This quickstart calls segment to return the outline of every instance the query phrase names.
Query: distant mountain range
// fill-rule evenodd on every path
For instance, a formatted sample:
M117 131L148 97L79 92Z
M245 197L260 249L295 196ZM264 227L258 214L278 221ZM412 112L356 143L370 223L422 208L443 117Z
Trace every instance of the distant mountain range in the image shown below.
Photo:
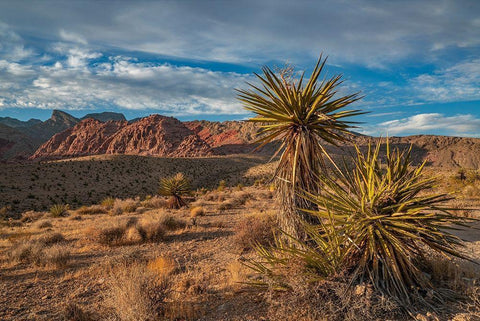
M182 122L172 117L154 115L129 121L122 114L109 112L89 114L79 119L61 111L54 110L50 119L43 121L33 119L22 121L8 117L0 118L0 160L9 161L44 160L100 154L121 154L175 157L194 157L249 153L255 150L255 140L261 127L253 123L242 121L227 121L223 122L205 121ZM480 139L474 138L421 135L402 137L390 137L391 145L405 147L413 145L412 158L415 164L426 160L430 165L451 168L463 167L476 169L480 168ZM380 138L357 135L352 135L353 140L357 145L364 146L369 141L376 141ZM350 143L340 148L328 145L328 149L334 154L343 155L351 149ZM273 143L256 152L272 154L277 144Z

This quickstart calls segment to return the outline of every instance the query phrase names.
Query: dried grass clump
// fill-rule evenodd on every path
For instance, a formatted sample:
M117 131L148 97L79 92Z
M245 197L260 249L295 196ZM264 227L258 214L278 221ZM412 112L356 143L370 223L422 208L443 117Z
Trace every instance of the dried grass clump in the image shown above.
M91 240L97 243L104 245L111 246L116 246L124 244L124 235L127 229L127 226L122 224L118 224L113 226L102 228L94 228L88 229L87 233L87 237Z
M164 215L160 216L159 220L164 227L169 231L173 231L185 228L187 226L186 225L185 221L179 219L169 214L162 214Z
M160 256L148 262L147 269L155 273L157 277L161 282L165 282L170 275L174 273L177 268L177 265L173 257L169 256Z
M164 240L166 231L166 227L162 221L156 221L152 219L143 219L136 227L139 231L142 236L143 241L154 242L158 242Z
M61 268L66 267L71 256L69 247L64 244L58 244L52 240L39 238L39 239L25 241L17 243L10 251L8 255L11 260L18 263L34 264L38 266L53 266L57 268Z
M266 318L273 320L293 320L306 321L327 320L331 321L384 320L404 320L406 316L400 306L393 301L374 292L371 287L360 285L356 287L353 291L349 289L347 282L331 281L324 281L312 283L307 282L303 283L297 282L303 278L298 273L300 272L294 268L291 272L292 280L297 287L292 291L271 293L268 297L270 301L270 308Z
M248 200L253 198L253 195L244 191L242 191L238 192L232 193L231 197L236 206L240 206L245 205L245 204Z
M273 243L274 239L275 217L272 215L265 213L256 213L246 217L235 226L235 231L234 240L238 247L245 251L250 250L256 245L268 246Z
M60 233L56 232L57 233L51 233L45 234L34 240L47 246L53 245L59 243L64 242L65 240L64 236Z
M139 202L133 199L127 199L123 200L119 199L115 199L112 209L111 214L114 215L120 215L124 213L131 213L136 211L137 207L141 206L140 205Z
M115 201L116 200L112 197L108 197L104 199L101 202L101 206L106 207L108 209L109 209L113 208Z
M204 216L205 214L205 209L203 207L199 206L194 206L190 211L190 216L191 218L195 218L199 216Z
M158 196L154 196L152 197L146 198L145 200L141 202L141 205L146 208L154 209L161 208L166 208L167 206L167 201L163 198Z
M45 213L43 212L32 211L28 211L24 213L23 213L20 219L21 222L33 222L38 220L43 217Z
M83 215L90 215L103 214L107 214L108 212L107 208L105 206L99 205L94 205L90 206L83 206L76 210L76 214Z
M87 236L91 241L108 246L116 246L138 244L146 242L158 242L164 240L166 231L168 228L165 224L171 224L170 226L178 223L173 223L169 221L166 222L162 220L154 220L151 218L145 218L139 221L135 218L129 220L125 223L120 223L104 228L91 228L87 230Z
M51 228L53 226L51 222L52 221L46 220L39 220L41 221L37 221L35 225L35 228L40 229Z
M70 248L64 245L57 244L50 247L48 247L43 251L42 256L41 262L45 265L49 265L54 266L57 268L63 268L67 266L71 256Z
M92 315L94 314L88 312L83 309L80 305L73 302L69 302L65 307L63 313L63 318L64 320L73 321L94 321L99 319Z
M145 266L138 263L131 265L122 264L116 268L111 272L107 282L107 290L105 294L105 306L110 310L117 320L126 321L143 321L158 320L162 318L162 311L161 306L164 299L167 286L166 282L159 282L156 274Z
M476 184L474 185L467 185L463 190L463 195L470 198L479 198L480 196L480 187Z
M231 199L224 201L217 206L217 208L219 211L223 211L231 209L235 207L236 205L235 201Z

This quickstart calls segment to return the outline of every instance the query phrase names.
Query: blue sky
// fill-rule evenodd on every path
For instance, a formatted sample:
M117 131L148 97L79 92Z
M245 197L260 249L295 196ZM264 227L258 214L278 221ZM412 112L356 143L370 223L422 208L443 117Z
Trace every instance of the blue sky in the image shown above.
M328 75L342 73L346 79L341 92L348 93L360 91L366 96L353 107L371 112L359 118L363 123L358 131L366 134L386 135L438 134L480 137L480 1L281 1L44 1L0 1L0 115L24 119L49 117L52 109L64 110L76 116L102 111L119 111L132 118L158 113L174 116L182 120L201 119L220 120L248 118L235 96L234 88L242 88L263 65L281 66L287 63L295 65L298 70L311 70L321 52L328 56Z

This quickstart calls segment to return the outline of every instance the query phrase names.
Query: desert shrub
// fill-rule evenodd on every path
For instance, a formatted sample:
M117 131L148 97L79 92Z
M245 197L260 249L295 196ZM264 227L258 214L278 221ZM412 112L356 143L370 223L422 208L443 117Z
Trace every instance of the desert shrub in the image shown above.
M143 242L144 241L144 237L140 231L136 226L133 226L126 228L122 238L121 244L138 244Z
M234 200L230 199L224 201L217 206L217 209L220 211L228 210L234 208L235 206L236 205Z
M70 259L70 251L65 245L46 242L37 238L36 240L31 240L18 243L12 248L8 254L10 259L16 262L26 263L41 266L54 266L58 268L65 267Z
M41 220L36 222L35 227L39 229L49 228L53 226L51 222L52 221L46 220Z
M177 265L174 259L170 256L161 256L149 261L147 265L147 269L155 273L158 279L163 282L164 281L176 270L177 266Z
M182 207L186 205L186 204L182 196L190 192L190 186L189 182L182 173L178 173L174 176L160 179L159 195L168 196L167 207L170 208L177 209Z
M94 315L90 313L85 311L80 305L73 302L69 302L65 307L63 311L63 318L64 320L73 321L94 321L99 319L94 316Z
M115 315L118 320L127 321L140 321L159 320L162 316L161 305L165 296L167 286L166 282L158 282L156 274L143 265L138 263L130 265L123 264L114 269L110 274L107 283L107 290L105 294L105 305Z
M139 205L139 202L133 199L127 199L123 200L119 199L115 199L113 207L111 213L113 215L119 215L125 213L130 213L135 212L135 211Z
M144 241L155 242L162 241L165 236L166 228L163 221L158 220L144 219L136 226L142 236Z
M159 219L159 221L167 230L172 231L185 228L187 226L186 225L185 221L178 219L175 217L169 214L163 214Z
M378 321L387 320L407 320L401 308L396 302L373 291L371 286L359 285L352 289L349 288L347 281L328 281L308 282L302 283L297 281L302 279L302 273L294 267L288 270L292 284L295 284L295 288L290 291L272 293L272 302L271 306L266 314L268 319L275 320L291 320L314 321L318 320L341 321L374 320Z
M20 219L20 221L25 222L32 222L36 221L44 216L44 212L28 211L24 213L23 213Z
M4 220L8 218L10 216L11 208L10 206L4 206L0 208L0 220Z
M76 210L76 213L80 215L91 215L102 214L106 214L109 212L108 211L105 206L99 205L94 205L90 206L83 206Z
M43 265L51 265L57 268L61 268L66 267L71 257L70 251L68 247L64 245L56 244L54 246L48 247L43 250L42 255L41 261Z
M35 239L35 241L42 243L44 245L48 246L62 242L66 241L65 240L64 236L60 233L56 232L58 233L50 233L42 235Z
M258 213L256 214L250 215L241 220L235 227L234 242L243 250L250 250L256 245L269 246L267 245L273 244L274 238L275 219L273 215L262 213Z
M40 259L36 256L38 252L37 248L33 249L33 243L29 241L22 242L17 242L14 247L12 247L8 253L9 259L15 262L30 263L38 261Z
M124 234L127 228L125 225L118 224L118 225L102 228L94 228L88 230L87 237L91 240L100 244L110 246L114 246L121 245L124 240Z
M220 180L217 188L217 191L222 192L225 190L226 186L226 182L225 180L221 180L221 182Z
M477 185L467 185L463 190L463 195L467 197L473 198L477 198L480 197L480 187Z
M139 221L135 218L130 218L125 224L121 223L105 228L95 228L87 230L87 237L91 240L100 244L110 246L116 246L134 244L139 244L145 242L158 242L164 239L166 230L168 229L172 230L177 229L181 222L176 220L171 220L167 218L158 220L154 220L150 218L145 218Z
M103 206L109 209L113 208L115 201L116 200L112 197L108 197L104 199L101 202L101 206Z
M201 216L205 215L205 209L203 207L199 206L194 206L190 211L190 217L193 218L198 217L196 216Z
M167 203L165 199L157 196L153 196L141 202L141 205L146 208L151 208L155 209L159 208L163 208L167 207Z
M245 205L245 203L250 199L254 197L249 193L242 191L239 192L236 192L231 195L231 197L236 206L240 206Z
M64 216L66 215L70 205L56 204L50 208L50 213L52 217L57 217Z

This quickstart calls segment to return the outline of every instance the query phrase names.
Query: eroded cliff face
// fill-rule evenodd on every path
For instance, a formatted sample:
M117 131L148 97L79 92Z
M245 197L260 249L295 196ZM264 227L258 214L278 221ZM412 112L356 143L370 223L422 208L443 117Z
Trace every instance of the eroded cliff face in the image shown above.
M112 121L102 122L92 119L87 119L68 129L54 136L40 147L30 159L47 159L80 156L100 154L127 154L178 157L194 157L212 155L211 147L176 118L153 115L130 124L125 121Z

